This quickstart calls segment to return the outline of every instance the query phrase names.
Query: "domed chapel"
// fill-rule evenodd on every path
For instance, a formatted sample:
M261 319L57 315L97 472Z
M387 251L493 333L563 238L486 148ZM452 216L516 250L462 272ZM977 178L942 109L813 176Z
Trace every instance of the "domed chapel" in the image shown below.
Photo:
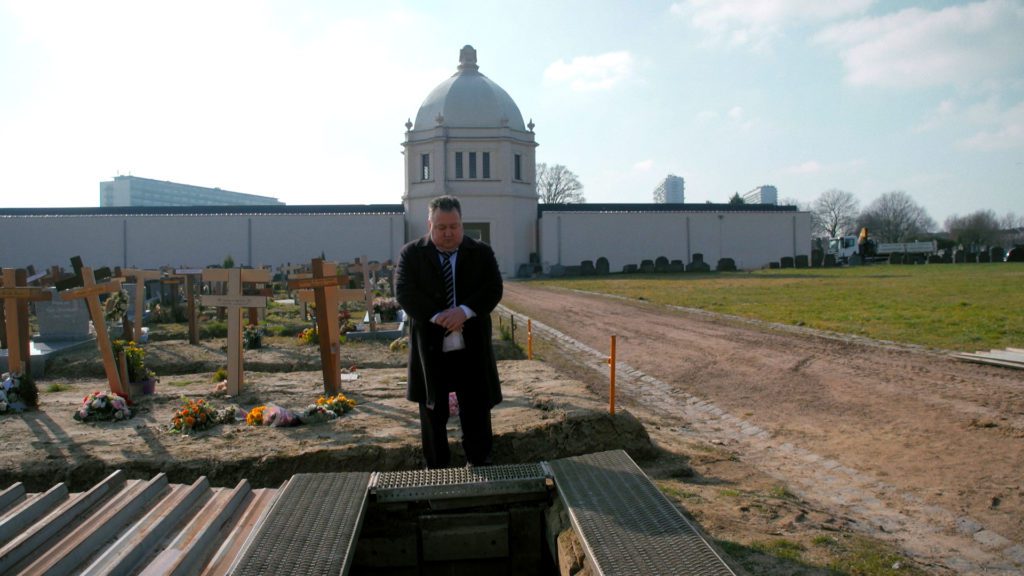
M514 272L519 264L527 263L535 247L538 197L534 180L536 145L532 121L527 127L517 105L505 90L479 71L476 50L468 45L461 49L458 71L431 91L420 107L413 122L407 122L404 146L406 186L403 202L405 208L408 239L426 235L429 199L446 193L461 199L465 233L492 246L501 268L506 275Z
M403 244L427 233L428 202L445 193L461 198L466 233L491 245L505 277L568 271L584 262L604 259L613 273L655 258L687 264L702 260L714 269L720 258L732 259L739 269L757 269L784 258L810 254L811 216L791 206L768 205L616 203L540 204L536 187L536 142L533 121L527 122L509 93L481 72L474 47L466 45L461 49L457 71L426 95L415 116L406 120L403 147L405 184L400 204L217 206L107 206L96 208L0 208L0 226L6 238L0 245L0 266L46 269L54 265L68 266L69 258L78 254L90 267L195 268L219 264L228 256L241 266L279 268L287 264L307 263L321 254L332 261L349 262L362 257L378 261L396 260ZM188 185L142 179L149 186L183 187ZM648 197L650 190L624 189L622 195ZM609 234L609 230L629 230L628 236Z

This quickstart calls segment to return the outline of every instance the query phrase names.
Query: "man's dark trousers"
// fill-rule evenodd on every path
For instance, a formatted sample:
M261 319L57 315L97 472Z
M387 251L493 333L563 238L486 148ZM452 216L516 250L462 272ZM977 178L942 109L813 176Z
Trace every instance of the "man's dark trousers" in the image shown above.
M449 417L448 393L454 391L458 397L460 422L462 430L463 446L469 464L476 466L490 465L492 461L492 433L490 409L481 390L482 384L466 378L460 368L467 365L469 359L465 350L444 353L444 376L442 380L447 386L443 398L436 399L434 409L428 409L425 403L419 403L422 444L427 467L432 469L450 467L451 457L446 428Z

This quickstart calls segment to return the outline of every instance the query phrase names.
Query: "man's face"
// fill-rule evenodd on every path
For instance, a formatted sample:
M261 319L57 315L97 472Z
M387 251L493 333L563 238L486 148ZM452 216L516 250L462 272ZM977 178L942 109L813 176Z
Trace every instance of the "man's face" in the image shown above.
M446 251L452 251L457 249L461 243L463 238L463 231L461 217L458 211L453 210L449 211L435 210L428 219L429 229L432 242L441 250Z

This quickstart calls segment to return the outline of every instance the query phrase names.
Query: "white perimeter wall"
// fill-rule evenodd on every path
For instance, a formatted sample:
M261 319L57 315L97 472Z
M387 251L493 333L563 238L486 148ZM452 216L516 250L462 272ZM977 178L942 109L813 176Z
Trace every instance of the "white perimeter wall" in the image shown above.
M740 269L758 269L785 256L810 255L811 221L808 212L657 212L635 213L612 212L544 212L539 222L540 255L545 274L554 263L566 266L578 265L584 260L596 261L600 256L608 259L610 271L619 273L626 264L640 264L643 259L653 260L660 256L689 263L693 253L701 253L714 271L720 257L733 258Z
M131 215L101 216L13 216L0 218L0 266L21 268L33 264L38 272L57 264L69 270L71 256L80 255L85 265L93 268L122 266L153 269L163 265L191 268L220 265L229 254L238 265L275 267L282 264L308 262L322 253L330 261L351 261L364 255L371 261L396 260L404 239L404 214L280 214L276 215L208 215L171 216Z

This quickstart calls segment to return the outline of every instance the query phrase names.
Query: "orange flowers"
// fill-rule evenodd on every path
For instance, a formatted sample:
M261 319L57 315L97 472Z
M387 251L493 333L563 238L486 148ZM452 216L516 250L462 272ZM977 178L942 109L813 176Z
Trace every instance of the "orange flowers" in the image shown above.
M182 407L175 414L172 418L170 428L172 432L180 432L186 434L193 431L203 430L217 423L218 417L214 408L210 405L206 403L204 399L190 400L182 397Z

